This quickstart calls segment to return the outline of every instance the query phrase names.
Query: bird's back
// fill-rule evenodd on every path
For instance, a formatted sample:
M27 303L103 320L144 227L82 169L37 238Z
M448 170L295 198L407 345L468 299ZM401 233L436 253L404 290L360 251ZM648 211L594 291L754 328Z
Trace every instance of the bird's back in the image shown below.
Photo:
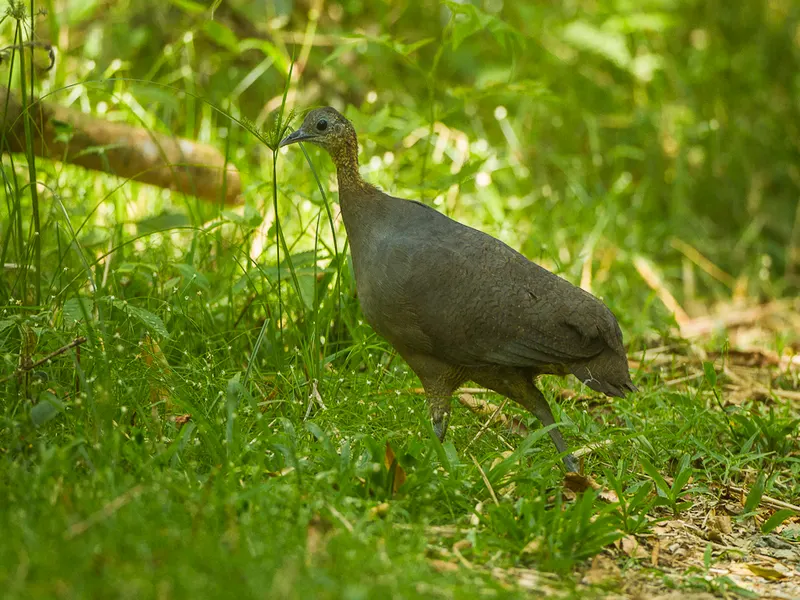
M350 239L360 302L368 322L402 352L425 353L450 364L468 367L502 366L531 368L547 372L547 366L564 366L596 390L620 396L630 382L621 331L611 311L595 297L532 262L497 239L459 223L422 204L392 197L375 190L373 201L360 213L357 225L344 216Z

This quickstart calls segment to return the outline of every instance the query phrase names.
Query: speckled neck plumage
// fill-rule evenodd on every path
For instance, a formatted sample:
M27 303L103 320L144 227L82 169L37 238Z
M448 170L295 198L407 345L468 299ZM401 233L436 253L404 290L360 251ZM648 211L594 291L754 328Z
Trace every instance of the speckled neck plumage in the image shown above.
M357 138L354 133L345 137L340 144L329 153L336 167L340 196L351 197L360 197L367 192L377 189L361 177L359 170Z

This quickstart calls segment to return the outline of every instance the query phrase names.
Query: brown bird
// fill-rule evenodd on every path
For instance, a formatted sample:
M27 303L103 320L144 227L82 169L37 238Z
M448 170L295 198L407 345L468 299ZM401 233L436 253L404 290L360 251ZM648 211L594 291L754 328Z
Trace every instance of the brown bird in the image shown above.
M636 389L631 380L621 331L614 315L600 300L536 264L497 239L455 221L421 203L390 196L363 180L359 172L357 135L351 123L335 109L326 107L309 111L301 127L282 140L279 147L306 140L326 149L336 166L342 216L350 244L358 294L366 322L391 343L421 380L428 400L434 430L440 441L445 438L452 395L464 381L472 381L518 402L547 426L555 422L550 406L535 383L540 374L573 375L594 390L619 398ZM577 465L556 426L548 431L568 470L577 471Z

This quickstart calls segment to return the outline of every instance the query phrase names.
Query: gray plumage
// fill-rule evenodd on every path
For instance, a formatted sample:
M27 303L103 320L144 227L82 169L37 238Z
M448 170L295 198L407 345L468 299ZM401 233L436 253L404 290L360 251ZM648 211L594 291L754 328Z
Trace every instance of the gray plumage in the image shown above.
M328 107L310 111L300 128L281 142L281 146L300 141L310 141L327 149L337 167L341 209L350 244L359 299L366 321L394 346L420 378L428 398L435 431L444 440L452 396L458 386L469 379L509 397L532 411L546 426L554 422L549 406L534 382L540 374L574 375L595 391L620 397L636 389L631 381L620 327L611 311L599 299L532 262L502 242L482 232L459 223L418 202L392 197L363 181L358 171L356 134L351 124L335 110ZM566 452L566 446L557 427L549 432L559 452ZM569 453L563 458L570 471L578 468L574 458Z

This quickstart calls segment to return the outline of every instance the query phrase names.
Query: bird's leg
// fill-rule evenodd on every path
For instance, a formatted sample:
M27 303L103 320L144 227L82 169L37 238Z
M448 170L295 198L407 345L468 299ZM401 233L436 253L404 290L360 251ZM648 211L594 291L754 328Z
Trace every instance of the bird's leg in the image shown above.
M425 391L429 407L432 424L435 433L440 442L444 441L450 416L452 395L465 378L462 369L442 362L435 358L426 355L412 354L402 354L407 363L419 377Z
M554 424L555 420L551 409L545 397L535 384L531 383L526 390L526 395L519 398L515 398L519 403L531 412L541 421L544 426L548 426ZM549 430L549 434L559 453L567 452L568 448L558 427L556 426ZM566 453L562 459L568 471L578 472L578 463L575 457L570 453Z
M534 383L530 372L516 369L484 368L486 369L472 369L467 375L475 382L512 399L532 413L546 426L553 425L555 421L548 402ZM558 427L550 429L549 434L559 453L567 452L567 446ZM578 472L578 462L572 454L564 454L563 460L567 470Z
M451 401L450 397L433 396L429 394L428 399L431 419L434 431L440 442L444 442L450 415L451 405Z

